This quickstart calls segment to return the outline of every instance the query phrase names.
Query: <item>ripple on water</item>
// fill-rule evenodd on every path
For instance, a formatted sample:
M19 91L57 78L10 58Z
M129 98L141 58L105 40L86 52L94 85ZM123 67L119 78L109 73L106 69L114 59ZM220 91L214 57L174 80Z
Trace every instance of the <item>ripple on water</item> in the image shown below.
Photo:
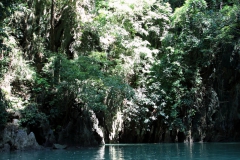
M240 143L191 143L193 144L185 143L164 143L160 144L115 144L113 145L109 144L102 146L98 147L74 148L63 150L53 150L29 151L21 151L6 153L0 153L0 159L8 160L78 160L76 159L85 160L83 159L90 160L126 160L148 160L146 159L152 160L156 159L165 160L188 160L192 159L197 160L235 160L240 159Z

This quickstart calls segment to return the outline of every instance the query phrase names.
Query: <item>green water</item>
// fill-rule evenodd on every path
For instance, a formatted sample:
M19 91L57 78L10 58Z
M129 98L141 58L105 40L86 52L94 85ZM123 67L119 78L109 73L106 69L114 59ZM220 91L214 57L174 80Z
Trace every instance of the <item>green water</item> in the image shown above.
M163 160L217 160L240 160L240 143L200 143L186 144L182 143L176 144L131 144L111 145L107 145L99 147L91 147L74 149L58 150L51 150L51 149L39 151L23 152L0 153L0 158L5 160L9 159L14 160L99 160L103 159L108 160L148 160L146 159L152 160L156 159Z

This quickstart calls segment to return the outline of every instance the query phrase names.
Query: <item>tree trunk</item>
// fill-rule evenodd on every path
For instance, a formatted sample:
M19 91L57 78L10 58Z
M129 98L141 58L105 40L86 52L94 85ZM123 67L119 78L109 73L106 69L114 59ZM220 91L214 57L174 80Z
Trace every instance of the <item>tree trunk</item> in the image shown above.
M51 20L50 24L51 22L50 37L50 50L54 52L55 50L55 43L54 45L55 41L54 28L54 21L55 7L55 0L52 0L51 11Z

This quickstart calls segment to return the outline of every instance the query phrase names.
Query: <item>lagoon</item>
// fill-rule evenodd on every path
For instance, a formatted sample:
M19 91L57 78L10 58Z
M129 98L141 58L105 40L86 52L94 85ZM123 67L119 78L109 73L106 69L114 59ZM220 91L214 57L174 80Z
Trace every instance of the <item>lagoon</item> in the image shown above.
M16 151L8 153L0 153L0 159L3 160L67 160L129 160L240 160L240 143L160 143L156 144L108 144L103 146L95 147L87 147L73 148L69 148L65 150L58 150L46 149L39 151Z

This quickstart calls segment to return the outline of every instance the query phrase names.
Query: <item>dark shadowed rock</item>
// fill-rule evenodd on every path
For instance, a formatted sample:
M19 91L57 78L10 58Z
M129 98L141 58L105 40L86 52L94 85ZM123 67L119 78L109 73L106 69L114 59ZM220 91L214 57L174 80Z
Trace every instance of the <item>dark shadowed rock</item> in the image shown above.
M67 145L53 144L53 149L66 149L67 147Z
M53 146L54 143L56 143L56 138L55 138L53 130L49 129L49 130L46 135L45 138L46 136L46 142L44 144L45 147L49 147Z
M7 144L5 144L1 146L0 147L0 152L10 152L10 148L11 148L9 144L5 143Z

